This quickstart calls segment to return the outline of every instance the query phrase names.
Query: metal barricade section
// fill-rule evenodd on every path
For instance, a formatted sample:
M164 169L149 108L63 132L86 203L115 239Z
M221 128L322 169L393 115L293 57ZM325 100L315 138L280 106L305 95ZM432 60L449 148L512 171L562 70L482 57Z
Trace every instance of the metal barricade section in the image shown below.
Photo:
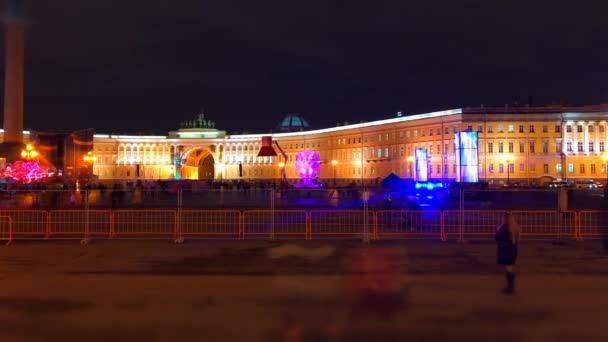
M113 212L113 228L112 237L123 235L133 235L141 237L149 236L168 235L175 237L177 229L176 226L176 212L172 210L117 210Z
M12 231L13 239L22 238L26 239L29 238L33 239L38 238L48 238L48 212L43 210L0 210L0 216L7 216L11 218L12 224Z
M219 236L229 236L239 238L241 233L241 212L237 210L181 210L179 213L179 218L178 232L185 236L204 236L208 235Z
M8 244L12 241L12 220L10 216L0 216L0 241L7 241L7 245Z
M271 238L282 235L289 236L299 236L307 238L308 234L308 216L305 210L247 210L243 212L243 238L250 236L268 236Z
M498 224L502 222L505 211L486 211L464 210L448 210L443 212L443 221L444 233L446 237L451 237L458 236L460 240L465 236L477 238L493 238Z
M572 211L566 211L562 212L554 211L512 211L512 214L519 225L520 225L522 237L542 239L549 238L570 238L577 239L576 226L576 213Z
M578 214L578 239L593 239L604 238L608 237L608 211L580 211Z
M49 234L51 238L54 235L66 236L73 235L75 236L88 234L93 235L104 235L111 236L111 212L108 210L53 210L49 212Z
M442 215L440 211L423 211L419 210L415 211L393 210L377 210L376 233L376 238L389 237L432 237L443 238L442 223Z
M310 238L317 235L343 237L347 236L354 237L372 237L374 232L374 212L365 210L310 210Z

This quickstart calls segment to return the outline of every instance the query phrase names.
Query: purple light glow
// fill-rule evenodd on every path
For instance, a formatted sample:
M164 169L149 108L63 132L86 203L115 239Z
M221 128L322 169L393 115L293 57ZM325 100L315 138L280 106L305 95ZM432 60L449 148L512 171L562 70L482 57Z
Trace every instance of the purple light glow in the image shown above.
M27 161L18 161L13 164L8 164L3 172L4 176L20 182L26 183L30 183L34 181L40 180L49 176L47 171L41 168L39 164L35 162Z
M296 154L295 161L295 165L301 179L302 186L313 186L313 179L315 178L319 168L320 162L319 156L316 152L309 150L303 150Z

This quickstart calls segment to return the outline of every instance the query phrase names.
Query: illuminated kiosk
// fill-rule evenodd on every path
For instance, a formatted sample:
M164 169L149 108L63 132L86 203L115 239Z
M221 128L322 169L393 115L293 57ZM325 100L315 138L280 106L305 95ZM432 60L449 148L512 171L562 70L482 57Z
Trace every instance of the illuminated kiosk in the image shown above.
M434 183L430 181L428 177L429 167L429 160L427 150L423 148L419 148L415 150L414 160L415 164L415 189L425 188L428 190L432 190L436 188L443 188L443 183Z
M464 131L455 134L455 144L456 148L455 155L455 162L457 170L456 175L455 173L456 182L461 183L475 183L479 182L479 174L478 165L479 161L478 154L478 132Z
M319 155L315 152L311 150L304 150L297 153L295 157L295 166L301 180L301 184L294 184L294 187L304 187L308 188L315 187L319 187L319 184L313 184L313 181L317 174L319 169L320 161Z

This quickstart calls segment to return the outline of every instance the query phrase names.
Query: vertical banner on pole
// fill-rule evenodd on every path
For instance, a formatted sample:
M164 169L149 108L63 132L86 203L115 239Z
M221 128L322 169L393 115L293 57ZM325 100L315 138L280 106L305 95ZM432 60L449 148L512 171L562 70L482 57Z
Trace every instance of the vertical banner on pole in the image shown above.
M415 180L419 182L428 182L428 155L427 150L422 148L415 149L415 154L414 158L415 162Z
M455 134L455 143L456 147L455 152L455 161L457 169L456 175L456 181L462 183L475 183L479 181L478 156L478 133L476 132L464 131L466 132L459 132Z

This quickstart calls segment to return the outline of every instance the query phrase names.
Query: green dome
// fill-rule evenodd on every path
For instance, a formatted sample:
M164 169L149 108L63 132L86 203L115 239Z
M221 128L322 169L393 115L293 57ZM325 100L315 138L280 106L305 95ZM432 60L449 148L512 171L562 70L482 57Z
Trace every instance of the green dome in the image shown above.
M295 114L288 114L280 123L277 128L282 131L302 131L307 129L311 126L299 115Z

